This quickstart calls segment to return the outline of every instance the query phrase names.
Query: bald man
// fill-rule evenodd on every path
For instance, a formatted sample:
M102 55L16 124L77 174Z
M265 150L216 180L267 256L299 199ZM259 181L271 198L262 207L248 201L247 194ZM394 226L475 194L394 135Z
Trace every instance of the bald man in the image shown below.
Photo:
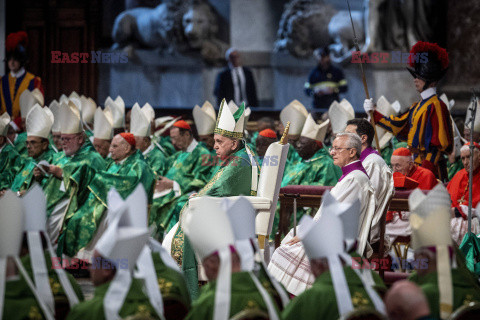
M406 280L402 280L394 283L390 290L387 293L385 297L385 305L387 310L388 318L391 320L407 320L426 319L430 319L430 311L427 299L420 288L414 283Z
M61 237L63 241L59 243L58 251L72 257L76 255L81 258L91 258L96 240L100 237L104 227L102 221L106 207L108 193L111 188L115 188L124 199L141 183L145 189L150 204L152 200L154 180L155 176L152 170L143 157L140 151L136 149L135 137L130 133L119 133L113 139L110 148L111 157L115 163L110 166L107 171L98 171L93 178L88 186L90 193L87 200L77 211L67 213L64 231Z

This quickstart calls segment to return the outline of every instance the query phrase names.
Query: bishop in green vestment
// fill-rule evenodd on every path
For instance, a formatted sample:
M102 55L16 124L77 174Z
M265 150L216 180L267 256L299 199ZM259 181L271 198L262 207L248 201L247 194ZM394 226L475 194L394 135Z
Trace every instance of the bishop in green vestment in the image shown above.
M24 165L20 169L16 175L11 185L10 189L15 192L19 191L22 192L28 190L36 180L43 187L46 183L48 179L44 176L39 176L38 174L36 178L34 172L39 170L36 166L39 162L44 160L48 163L51 163L55 154L54 150L48 145L46 150L37 156L32 156L26 159ZM31 154L31 151L28 152ZM43 142L47 143L46 141ZM26 142L29 143L29 141ZM30 147L30 145L27 146Z
M65 293L65 289L63 288L56 272L52 267L52 260L50 255L46 250L44 253L46 266L48 273L49 280L55 304L56 316L60 318L66 316L70 308L68 299ZM66 272L68 279L72 286L79 301L83 301L84 299L83 293L79 285L74 278L70 273ZM28 253L21 258L21 261L25 269L32 280L34 279L33 270L31 262L31 257ZM62 265L60 258L54 258L54 262L57 268Z
M164 310L166 319L175 318L184 318L190 309L191 305L190 297L185 279L180 271L175 270L166 265L163 261L158 252L152 252L152 257L158 281L158 285L161 293L164 304Z
M50 135L51 128L53 124L53 115L48 108L43 108L38 105L34 105L31 109L26 119L27 140L26 141L27 152L29 157L24 164L20 171L13 173L12 171L10 174L15 174L15 177L10 187L13 191L22 191L22 192L29 189L34 180L34 172L37 171L36 178L42 185L43 181L42 176L38 174L39 169L35 170L38 163L42 161L51 162L53 154L55 153L51 147L48 139ZM8 188L5 184L9 182L7 177L10 175L5 173L0 189Z
M233 317L242 313L247 314L257 314L268 315L266 305L263 299L253 281L249 272L234 272L231 276L231 290L230 313L230 317ZM213 280L201 288L200 297L192 304L192 308L186 319L193 320L213 319L214 305L216 292L215 290L217 281ZM277 305L275 304L276 309L278 313ZM311 305L318 305L318 301L317 303Z
M38 320L45 319L42 311L33 293L22 275L17 275L6 279L5 288L5 296L3 314L3 319L16 320L26 320L24 319Z
M465 266L464 257L459 250L456 250L458 268L451 270L453 297L453 311L462 306L474 302L480 303L480 287L475 277ZM409 277L409 281L416 283L422 290L427 298L430 308L432 316L440 319L440 307L439 303L440 297L439 293L438 276L436 269L436 262L429 261L425 269L419 269ZM422 256L419 260L425 258ZM433 252L431 256L435 256Z
M85 202L80 206L70 206L66 213L63 229L58 242L58 254L63 253L69 256L73 256L81 249L87 246L96 232L100 222L107 207L107 196L110 189L115 188L122 197L126 198L136 187L140 182L143 185L151 203L151 199L154 180L154 175L152 171L145 161L142 155L135 148L135 140L132 134L128 133L122 133L114 137L110 148L110 152L115 163L110 166L107 171L97 171L89 183L87 187L90 192Z
M202 287L200 295L194 302L186 319L231 319L237 317L241 319L250 319L252 316L238 317L241 312L255 312L260 313L266 317L278 315L278 309L275 303L263 286L251 272L242 271L240 257L234 245L235 241L232 223L225 210L219 203L205 198L198 200L197 205L189 214L190 218L184 221L185 233L202 262L206 277L210 280L208 284ZM225 295L225 299L222 301L215 298L219 294Z
M339 319L339 313L335 293L330 272L326 271L316 277L316 279L311 288L307 290L291 301L282 313L282 319L288 320L293 319ZM354 308L374 308L372 303L358 275L349 267L344 267L343 270L344 271L352 302Z

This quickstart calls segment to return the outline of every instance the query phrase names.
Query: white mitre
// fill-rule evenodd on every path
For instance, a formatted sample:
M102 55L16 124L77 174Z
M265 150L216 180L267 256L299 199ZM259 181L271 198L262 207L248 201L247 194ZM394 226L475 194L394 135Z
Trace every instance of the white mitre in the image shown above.
M306 137L317 141L323 142L324 139L327 132L329 122L331 122L329 120L322 122L324 123L318 124L316 123L311 114L309 114L306 120L300 136Z
M214 108L210 102L205 101L201 108L196 104L192 112L197 131L199 135L209 135L214 133L215 126L216 120L216 113Z
M289 121L290 123L289 135L293 135L293 136L301 134L303 128L306 120L309 114L306 108L298 100L294 100L284 107L280 113L280 119L285 127Z

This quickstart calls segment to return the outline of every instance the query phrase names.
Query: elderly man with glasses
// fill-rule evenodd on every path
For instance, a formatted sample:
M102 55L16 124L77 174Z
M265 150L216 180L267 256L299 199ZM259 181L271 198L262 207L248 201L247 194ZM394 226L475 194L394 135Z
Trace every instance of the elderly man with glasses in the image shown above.
M375 210L375 193L369 178L359 158L361 153L362 145L361 139L357 134L351 133L339 133L333 142L330 151L335 165L340 167L342 171L342 175L339 181L331 191L331 195L339 202L353 203L358 197L361 203L359 224L360 228L358 238L357 252L361 255L368 257L371 253L371 248L368 242L368 238ZM272 272L280 283L281 282L289 293L296 296L312 286L315 278L310 269L310 265L304 250L303 245L299 242L299 238L293 234L293 230L291 230L288 235L284 238L281 245L273 254L268 269L280 268L286 271L280 276ZM316 221L320 218L323 208L322 206L315 216Z

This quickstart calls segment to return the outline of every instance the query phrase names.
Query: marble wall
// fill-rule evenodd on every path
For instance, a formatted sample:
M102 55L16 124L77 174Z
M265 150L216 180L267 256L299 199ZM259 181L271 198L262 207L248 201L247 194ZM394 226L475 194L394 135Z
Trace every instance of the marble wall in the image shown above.
M306 96L303 89L311 70L316 64L313 59L300 60L286 54L272 53L279 21L285 4L289 0L210 0L221 20L222 37L241 52L244 64L252 69L257 83L257 91L261 107L279 110L294 99L298 99L307 107L311 107L311 98ZM128 106L137 101L143 103L147 101L156 106L175 106L186 108L207 100L214 102L213 89L216 75L222 68L205 65L200 59L194 57L159 55L154 51L137 50L138 59L122 65L101 65L99 72L99 101L103 101L107 95L123 95ZM474 0L469 0L462 2L450 2L449 13L449 20L456 22L449 25L449 49L452 65L445 81L441 83L440 92L446 92L449 97L458 99L457 110L465 109L466 87L478 82L480 75L479 64L473 64L476 47L469 44L479 42L480 14L476 14L474 18L464 19L468 11L480 12L480 4ZM386 64L367 64L365 68L370 94L376 101L382 94L391 102L398 100L405 109L420 97L414 89L411 77L404 65ZM342 97L347 98L358 112L364 112L362 107L365 94L358 64L348 64L343 67L350 90ZM352 0L351 4L353 10L360 8L364 0ZM339 9L345 9L343 2L327 0Z

